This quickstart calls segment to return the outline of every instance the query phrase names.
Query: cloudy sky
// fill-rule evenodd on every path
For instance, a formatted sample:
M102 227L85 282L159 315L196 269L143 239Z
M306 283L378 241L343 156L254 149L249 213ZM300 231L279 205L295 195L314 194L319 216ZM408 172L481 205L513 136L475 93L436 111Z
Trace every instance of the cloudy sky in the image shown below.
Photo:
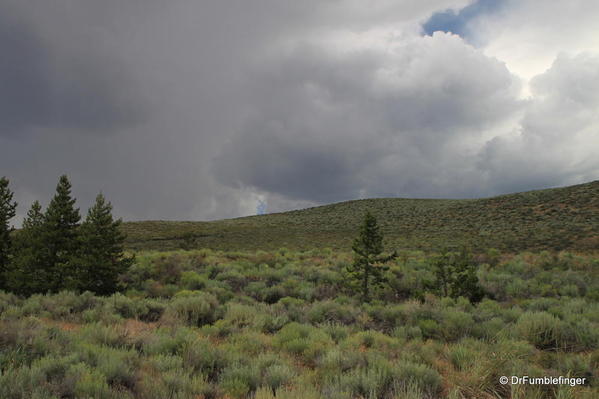
M0 174L9 177L17 198L21 218L35 198L47 204L60 174L68 173L83 212L100 190L114 203L116 215L128 220L157 219L206 220L255 214L258 207L273 212L357 198L398 196L406 197L468 198L585 182L599 179L599 3L595 0L315 0L293 1L269 0L0 0Z

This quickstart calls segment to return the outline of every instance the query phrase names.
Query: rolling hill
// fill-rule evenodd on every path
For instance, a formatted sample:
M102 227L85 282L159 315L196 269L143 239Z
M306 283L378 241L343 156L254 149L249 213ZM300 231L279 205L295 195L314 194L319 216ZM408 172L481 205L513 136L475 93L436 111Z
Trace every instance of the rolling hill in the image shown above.
M364 214L368 209L377 217L384 233L387 247L431 250L466 244L476 249L495 248L505 251L540 250L561 250L594 251L599 249L599 180L589 183L566 187L525 192L481 199L452 200L387 198L356 200L294 211L208 222L149 221L123 223L123 230L127 235L127 247L133 250L163 250L183 248L206 248L228 250L274 249L284 247L291 249L304 249L328 247L348 251Z

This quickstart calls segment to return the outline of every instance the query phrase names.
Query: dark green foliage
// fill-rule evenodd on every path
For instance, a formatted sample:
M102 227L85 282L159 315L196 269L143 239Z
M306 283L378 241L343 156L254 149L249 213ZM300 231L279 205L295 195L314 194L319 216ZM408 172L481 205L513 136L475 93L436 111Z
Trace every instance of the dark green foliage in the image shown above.
M396 252L389 256L383 256L383 236L378 225L375 217L369 212L367 212L361 225L359 235L355 240L352 248L354 252L354 263L346 269L355 280L359 281L362 300L366 302L370 300L370 289L371 285L382 285L386 280L383 273L389 269L383 264L393 259L397 256Z
M79 244L77 236L80 217L79 210L74 206L76 200L71 197L71 185L66 175L62 175L59 180L55 195L45 211L41 237L44 247L42 255L42 263L47 273L48 291L55 292L65 288L77 288L77 269L73 261L79 250Z
M17 203L13 201L13 192L8 188L9 182L7 178L3 177L0 180L0 289L6 289L5 273L8 269L8 267L11 249L11 238L10 236L12 228L9 223L11 219L15 216Z
M43 233L44 216L42 212L42 208L38 201L34 201L23 222L23 228L14 235L14 256L11 263L11 267L7 275L8 288L14 292L24 295L30 295L47 291L48 278L47 271L44 265L43 255L45 250L42 233Z
M79 225L80 218L79 211L75 206L75 199L71 197L71 185L67 177L63 175L59 180L54 196L44 214L38 201L34 202L23 223L23 229L12 234L13 252L9 270L0 273L1 281L7 283L5 288L22 295L29 295L37 293L56 292L65 289L88 291L101 295L111 294L117 290L119 275L125 272L133 262L133 258L124 257L123 245L125 237L120 228L121 221L112 219L112 205L101 195L97 196L95 204L90 208L83 224ZM11 211L3 212L8 216L14 214L14 205ZM7 194L7 204L12 196Z
M459 252L454 252L444 251L441 255L432 260L436 284L436 289L440 295L447 297L457 298L461 296L467 298L473 302L479 302L484 296L483 290L480 286L476 272L477 266L468 250L463 249Z
M132 263L133 259L124 256L123 249L124 235L120 230L121 220L114 220L111 213L112 207L110 203L105 201L104 195L100 194L96 197L96 202L89 210L85 221L81 224L79 234L79 251L76 260L78 270L77 287L80 291L88 290L100 295L111 294L117 290L118 276L126 271Z

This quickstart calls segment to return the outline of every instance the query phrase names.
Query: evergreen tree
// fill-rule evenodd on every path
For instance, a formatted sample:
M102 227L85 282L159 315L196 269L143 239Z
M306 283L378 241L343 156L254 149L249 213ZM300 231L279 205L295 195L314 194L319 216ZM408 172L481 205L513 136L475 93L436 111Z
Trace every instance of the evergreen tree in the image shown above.
M124 257L124 235L120 230L121 220L114 220L112 214L112 205L106 201L103 195L99 194L94 205L89 209L86 219L80 227L80 252L77 262L80 270L79 279L79 289L88 290L100 295L111 294L117 290L118 277L121 273L125 272L132 262L132 258Z
M453 261L451 253L447 251L443 251L440 255L432 259L433 273L435 277L435 283L437 291L441 296L446 297L450 296L455 277L455 274L453 270Z
M45 247L42 262L46 272L50 291L56 292L64 288L75 288L77 284L76 277L77 271L73 262L74 256L77 255L79 242L78 237L78 226L80 219L79 209L74 207L76 200L71 197L71 185L66 175L62 175L59 180L55 195L47 207L42 228L42 240Z
M19 294L26 295L30 295L36 293L44 293L49 289L47 272L43 266L43 256L45 252L45 248L42 239L42 230L44 221L44 217L40 203L35 201L28 212L24 220L22 229L15 234L14 243L14 254L7 277L7 284L10 290Z
M360 228L359 236L355 240L352 247L354 254L354 261L352 265L348 267L348 271L353 278L359 282L363 301L369 301L370 297L370 288L371 284L380 285L385 282L384 272L389 268L383 265L397 256L396 252L388 256L383 256L383 236L380 230L375 217L368 211Z
M447 297L457 298L461 296L467 298L472 302L478 302L483 298L484 293L478 282L478 278L476 274L477 267L472 258L471 252L464 248L457 252L443 251L441 255L437 257L433 260L433 269L436 281L437 292L441 295Z
M0 289L7 289L5 277L7 271L10 258L11 244L11 236L12 228L8 222L15 216L17 203L13 201L13 192L8 188L9 183L8 179L3 176L0 180Z
M452 289L453 296L456 297L462 296L467 298L472 302L480 302L484 296L483 290L479 283L477 273L477 265L474 260L470 251L464 248L454 258L453 270L455 274L455 277Z

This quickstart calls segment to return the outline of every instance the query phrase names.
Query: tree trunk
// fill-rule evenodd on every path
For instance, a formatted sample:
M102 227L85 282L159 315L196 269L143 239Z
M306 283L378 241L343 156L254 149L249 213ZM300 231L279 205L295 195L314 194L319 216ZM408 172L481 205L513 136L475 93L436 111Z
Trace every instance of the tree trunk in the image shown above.
M369 272L370 266L369 262L365 262L364 269L363 290L363 301L368 303L369 299Z

